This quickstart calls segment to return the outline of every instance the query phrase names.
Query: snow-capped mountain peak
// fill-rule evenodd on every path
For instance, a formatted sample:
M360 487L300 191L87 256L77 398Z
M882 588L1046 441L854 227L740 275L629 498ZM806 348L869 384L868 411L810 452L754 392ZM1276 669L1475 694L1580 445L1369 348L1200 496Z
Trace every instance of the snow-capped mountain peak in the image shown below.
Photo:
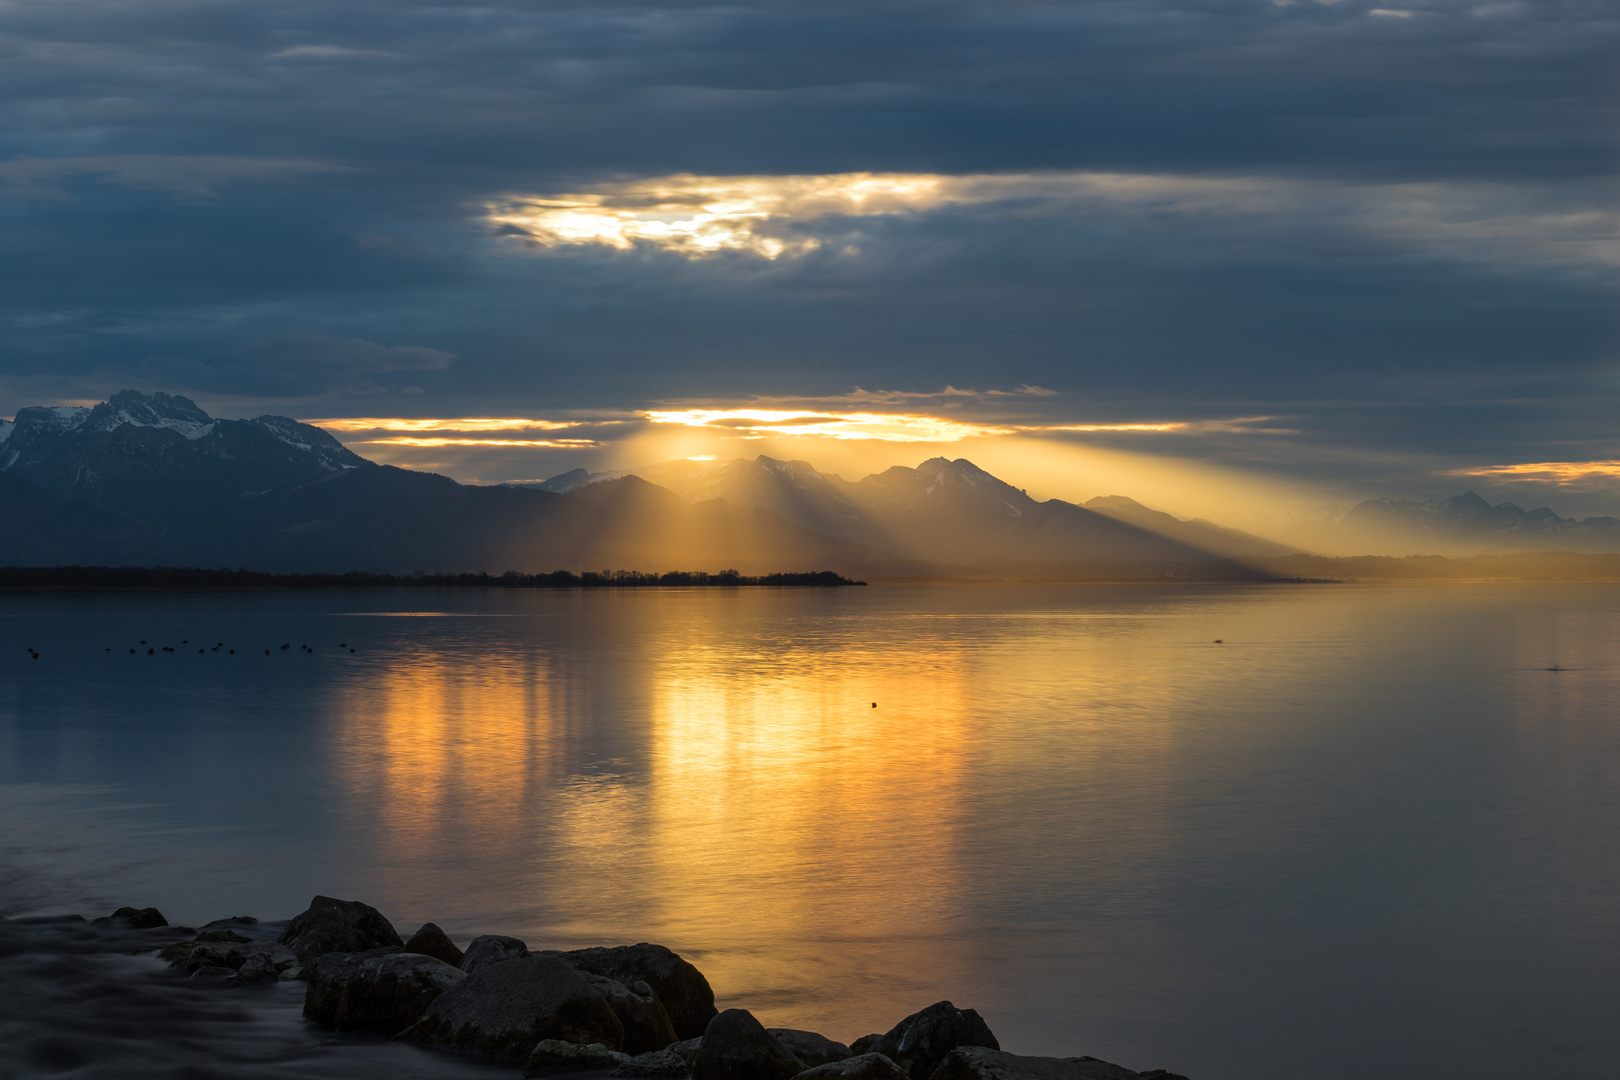
M94 431L111 431L123 426L172 429L191 441L203 437L213 430L214 420L190 399L161 392L145 395L133 390L126 390L114 395L106 402L89 411L86 418Z

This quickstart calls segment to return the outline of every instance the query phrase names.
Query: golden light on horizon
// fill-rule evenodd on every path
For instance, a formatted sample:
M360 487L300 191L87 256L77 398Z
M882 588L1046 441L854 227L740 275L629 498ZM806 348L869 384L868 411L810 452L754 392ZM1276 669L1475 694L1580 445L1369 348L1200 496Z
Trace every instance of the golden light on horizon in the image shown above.
M371 439L355 440L353 445L388 445L418 447L438 447L453 446L476 447L521 447L577 449L594 448L601 445L600 441L589 439L513 439L424 436L426 437L396 436Z
M1620 478L1620 460L1528 463L1509 465L1487 466L1445 471L1442 475L1461 477L1473 477L1503 480L1518 480L1569 484L1587 480Z
M970 423L921 414L848 412L840 413L793 410L700 408L668 411L649 411L645 414L653 423L672 424L734 432L745 438L759 438L765 436L806 436L844 440L871 440L889 442L954 442L965 438L1012 434L1016 428L998 425Z
M583 426L587 421L528 418L499 418L477 417L442 418L395 418L361 417L309 420L304 422L324 429L348 432L382 431L421 432L441 431L468 432L474 431L563 430Z

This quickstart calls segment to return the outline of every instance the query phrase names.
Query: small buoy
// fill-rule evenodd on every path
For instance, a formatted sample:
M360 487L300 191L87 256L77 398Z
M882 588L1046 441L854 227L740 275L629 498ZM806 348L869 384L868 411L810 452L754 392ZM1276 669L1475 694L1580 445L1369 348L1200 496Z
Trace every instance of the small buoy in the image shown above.
M876 708L878 703L874 702L873 702L871 706L871 707Z
M235 651L234 648L227 651L230 655L234 655Z
M1214 643L1219 644L1223 643L1223 639L1216 639L1215 638Z

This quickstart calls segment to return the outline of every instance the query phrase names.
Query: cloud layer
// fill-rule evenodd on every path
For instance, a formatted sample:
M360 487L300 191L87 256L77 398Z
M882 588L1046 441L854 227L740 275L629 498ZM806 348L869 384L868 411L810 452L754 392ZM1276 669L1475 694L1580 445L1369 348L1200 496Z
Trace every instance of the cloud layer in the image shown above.
M952 386L1056 391L1002 408L986 396L922 409L894 400L865 411L925 415L971 426L1071 426L1071 437L1119 438L1121 425L1281 417L1258 425L1292 435L1207 431L1207 453L1248 468L1381 494L1444 495L1467 468L1613 460L1620 221L1614 198L1620 18L1600 0L1376 5L1355 0L1142 0L1070 3L487 3L8 0L0 8L0 406L100 397L125 385L190 393L225 414L278 410L305 416L557 416L568 410L797 409L865 385L904 397ZM1469 474L1484 483L1521 483L1502 472ZM559 466L578 445L543 446Z

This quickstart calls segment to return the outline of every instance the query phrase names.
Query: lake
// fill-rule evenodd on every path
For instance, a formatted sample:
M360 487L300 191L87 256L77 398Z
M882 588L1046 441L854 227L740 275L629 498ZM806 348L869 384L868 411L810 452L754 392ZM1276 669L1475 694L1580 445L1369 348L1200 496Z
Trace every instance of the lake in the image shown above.
M891 586L838 589L0 594L0 914L148 906L189 924L239 913L286 919L318 892L375 904L406 934L432 919L458 939L500 931L542 948L657 940L697 963L727 1005L848 1042L942 998L979 1010L1011 1052L1095 1057L1212 1080L1613 1076L1620 1046L1620 585L1471 584L1434 586Z

